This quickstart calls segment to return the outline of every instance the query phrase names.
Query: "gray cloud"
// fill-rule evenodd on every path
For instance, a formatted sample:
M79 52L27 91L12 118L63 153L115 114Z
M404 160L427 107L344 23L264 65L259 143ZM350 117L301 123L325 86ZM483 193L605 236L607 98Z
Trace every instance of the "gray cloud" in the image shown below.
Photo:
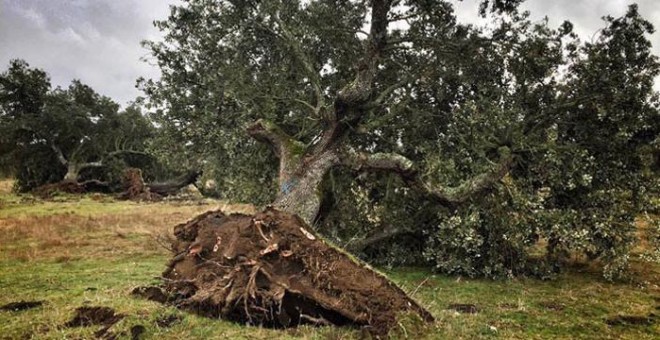
M157 0L71 0L67 1L39 0L0 0L0 66L3 70L10 60L16 58L26 59L32 66L43 68L50 74L53 85L67 86L72 79L80 79L102 94L109 96L123 104L135 98L139 93L134 86L137 76L158 77L159 73L157 69L139 60L148 54L140 45L141 40L159 38L159 33L151 24L154 19L166 17L168 10L167 1Z
M53 85L67 86L72 79L79 79L100 92L124 104L141 94L134 87L136 77L158 78L159 70L139 59L149 55L140 45L140 41L158 39L161 35L152 25L152 20L166 18L169 4L177 0L0 0L0 69L4 69L11 58L25 59L33 66L45 69L51 76ZM588 40L603 26L602 15L621 16L632 1L616 0L529 0L522 6L531 11L533 20L540 20L547 15L552 26L557 26L564 20L571 20L583 40ZM459 20L478 23L477 12L478 0L467 0L460 2L453 0L456 5ZM639 0L640 12L660 29L660 0ZM655 54L660 55L660 40L657 33L652 38Z

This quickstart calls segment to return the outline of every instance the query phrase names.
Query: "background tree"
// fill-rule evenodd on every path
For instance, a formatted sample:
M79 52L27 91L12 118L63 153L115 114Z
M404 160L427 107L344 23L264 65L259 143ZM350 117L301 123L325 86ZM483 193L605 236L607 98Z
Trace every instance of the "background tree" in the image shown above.
M43 184L64 180L77 181L82 170L107 166L111 159L120 160L127 155L145 155L146 140L154 129L136 107L129 107L125 112L119 112L119 105L108 98L98 94L88 86L75 79L67 89L52 89L47 74L42 70L30 68L26 62L19 60L13 60L8 69L0 75L0 127L3 137L1 143L5 160L16 166L17 184L20 190L29 190Z
M518 1L483 1L479 11L492 19L494 29L486 30L457 23L451 5L443 1L241 1L193 0L172 8L169 18L156 24L165 34L164 42L147 42L163 73L161 80L141 80L141 85L168 139L184 153L193 153L217 175L220 191L228 197L262 202L273 201L277 207L294 212L339 243L378 260L399 259L431 262L438 270L476 275L502 275L534 270L545 273L571 250L608 261L607 273L613 275L624 266L632 239L632 220L652 184L644 180L639 150L657 138L658 98L651 86L658 73L657 57L650 55L647 37L654 30L633 5L623 18L608 18L598 42L580 45L569 22L554 30L545 23L531 24L526 13L517 12ZM257 143L244 137L243 126L255 140L269 146L279 160L279 170L272 166L274 159ZM528 254L543 244L547 262L539 266Z

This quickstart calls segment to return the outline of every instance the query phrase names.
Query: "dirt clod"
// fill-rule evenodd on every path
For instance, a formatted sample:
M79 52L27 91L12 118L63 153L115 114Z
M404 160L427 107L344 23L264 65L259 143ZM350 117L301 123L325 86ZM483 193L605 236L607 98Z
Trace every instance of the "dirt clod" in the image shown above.
M164 316L160 318L159 318L155 321L157 326L161 328L168 328L181 321L182 317L175 315L171 314L173 315Z
M43 305L43 301L21 301L19 302L14 302L4 305L0 307L0 310L5 311L13 311L11 312L21 311L34 308L39 307Z
M131 293L132 295L141 297L146 299L152 301L163 303L167 302L168 297L161 288L152 286L147 287L138 287L134 289Z
M479 309L473 304L451 304L446 308L449 310L453 310L460 313L470 314L474 314L478 313Z
M131 340L138 340L141 338L142 334L146 332L146 328L142 325L136 325L130 328L132 329L130 330L131 334Z
M175 254L163 276L165 292L173 304L205 316L218 317L246 324L280 328L302 324L323 325L345 325L365 327L373 336L385 335L396 323L397 314L408 311L429 322L434 321L433 316L385 277L328 244L313 234L312 229L296 216L267 207L264 212L253 215L226 215L218 211L206 213L174 228L176 238L172 246Z
M101 325L110 326L122 319L124 315L115 313L114 309L107 307L88 307L80 307L76 309L76 313L73 318L64 325L67 327L83 327L95 325Z
M639 325L653 325L657 319L657 315L652 313L647 316L624 315L620 315L606 319L605 323L611 326Z

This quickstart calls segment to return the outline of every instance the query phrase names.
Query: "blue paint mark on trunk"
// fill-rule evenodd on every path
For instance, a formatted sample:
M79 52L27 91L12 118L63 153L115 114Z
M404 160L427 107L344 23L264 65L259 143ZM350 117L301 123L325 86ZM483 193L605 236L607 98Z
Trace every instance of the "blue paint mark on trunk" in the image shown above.
M289 194L294 188L297 183L297 180L295 179L291 179L283 182L280 189L283 194Z

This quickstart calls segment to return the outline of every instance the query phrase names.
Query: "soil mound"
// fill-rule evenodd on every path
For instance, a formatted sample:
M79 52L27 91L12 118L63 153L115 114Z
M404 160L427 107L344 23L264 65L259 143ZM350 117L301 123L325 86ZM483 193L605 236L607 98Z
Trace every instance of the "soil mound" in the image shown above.
M175 315L167 315L169 316L164 316L160 318L159 318L155 321L157 326L161 328L168 328L182 321L182 317Z
M82 182L78 182L69 180L65 180L60 182L43 185L34 189L32 193L37 196L46 199L51 198L59 193L73 194L96 193L111 193L111 189L108 183L96 180L90 180Z
M186 223L176 226L174 232L176 239L173 243L175 254L163 276L165 293L171 296L168 300L180 307L206 316L217 317L243 323L268 327L289 327L301 324L362 326L376 336L385 335L395 324L398 313L407 312L419 315L424 321L433 322L433 316L385 277L318 238L299 217L267 207L264 212L252 216L236 214L226 215L218 211L207 212Z
M39 197L44 198L50 198L59 192L60 193L77 194L81 194L85 192L84 187L78 183L74 181L62 181L60 182L43 185L33 190L33 194Z
M628 315L619 315L615 317L608 318L605 323L611 326L641 325L645 325L648 326L652 325L657 321L657 317L654 313L650 313L648 316Z
M158 287L136 287L130 294L137 296L142 297L149 300L161 303L166 303L169 297Z

